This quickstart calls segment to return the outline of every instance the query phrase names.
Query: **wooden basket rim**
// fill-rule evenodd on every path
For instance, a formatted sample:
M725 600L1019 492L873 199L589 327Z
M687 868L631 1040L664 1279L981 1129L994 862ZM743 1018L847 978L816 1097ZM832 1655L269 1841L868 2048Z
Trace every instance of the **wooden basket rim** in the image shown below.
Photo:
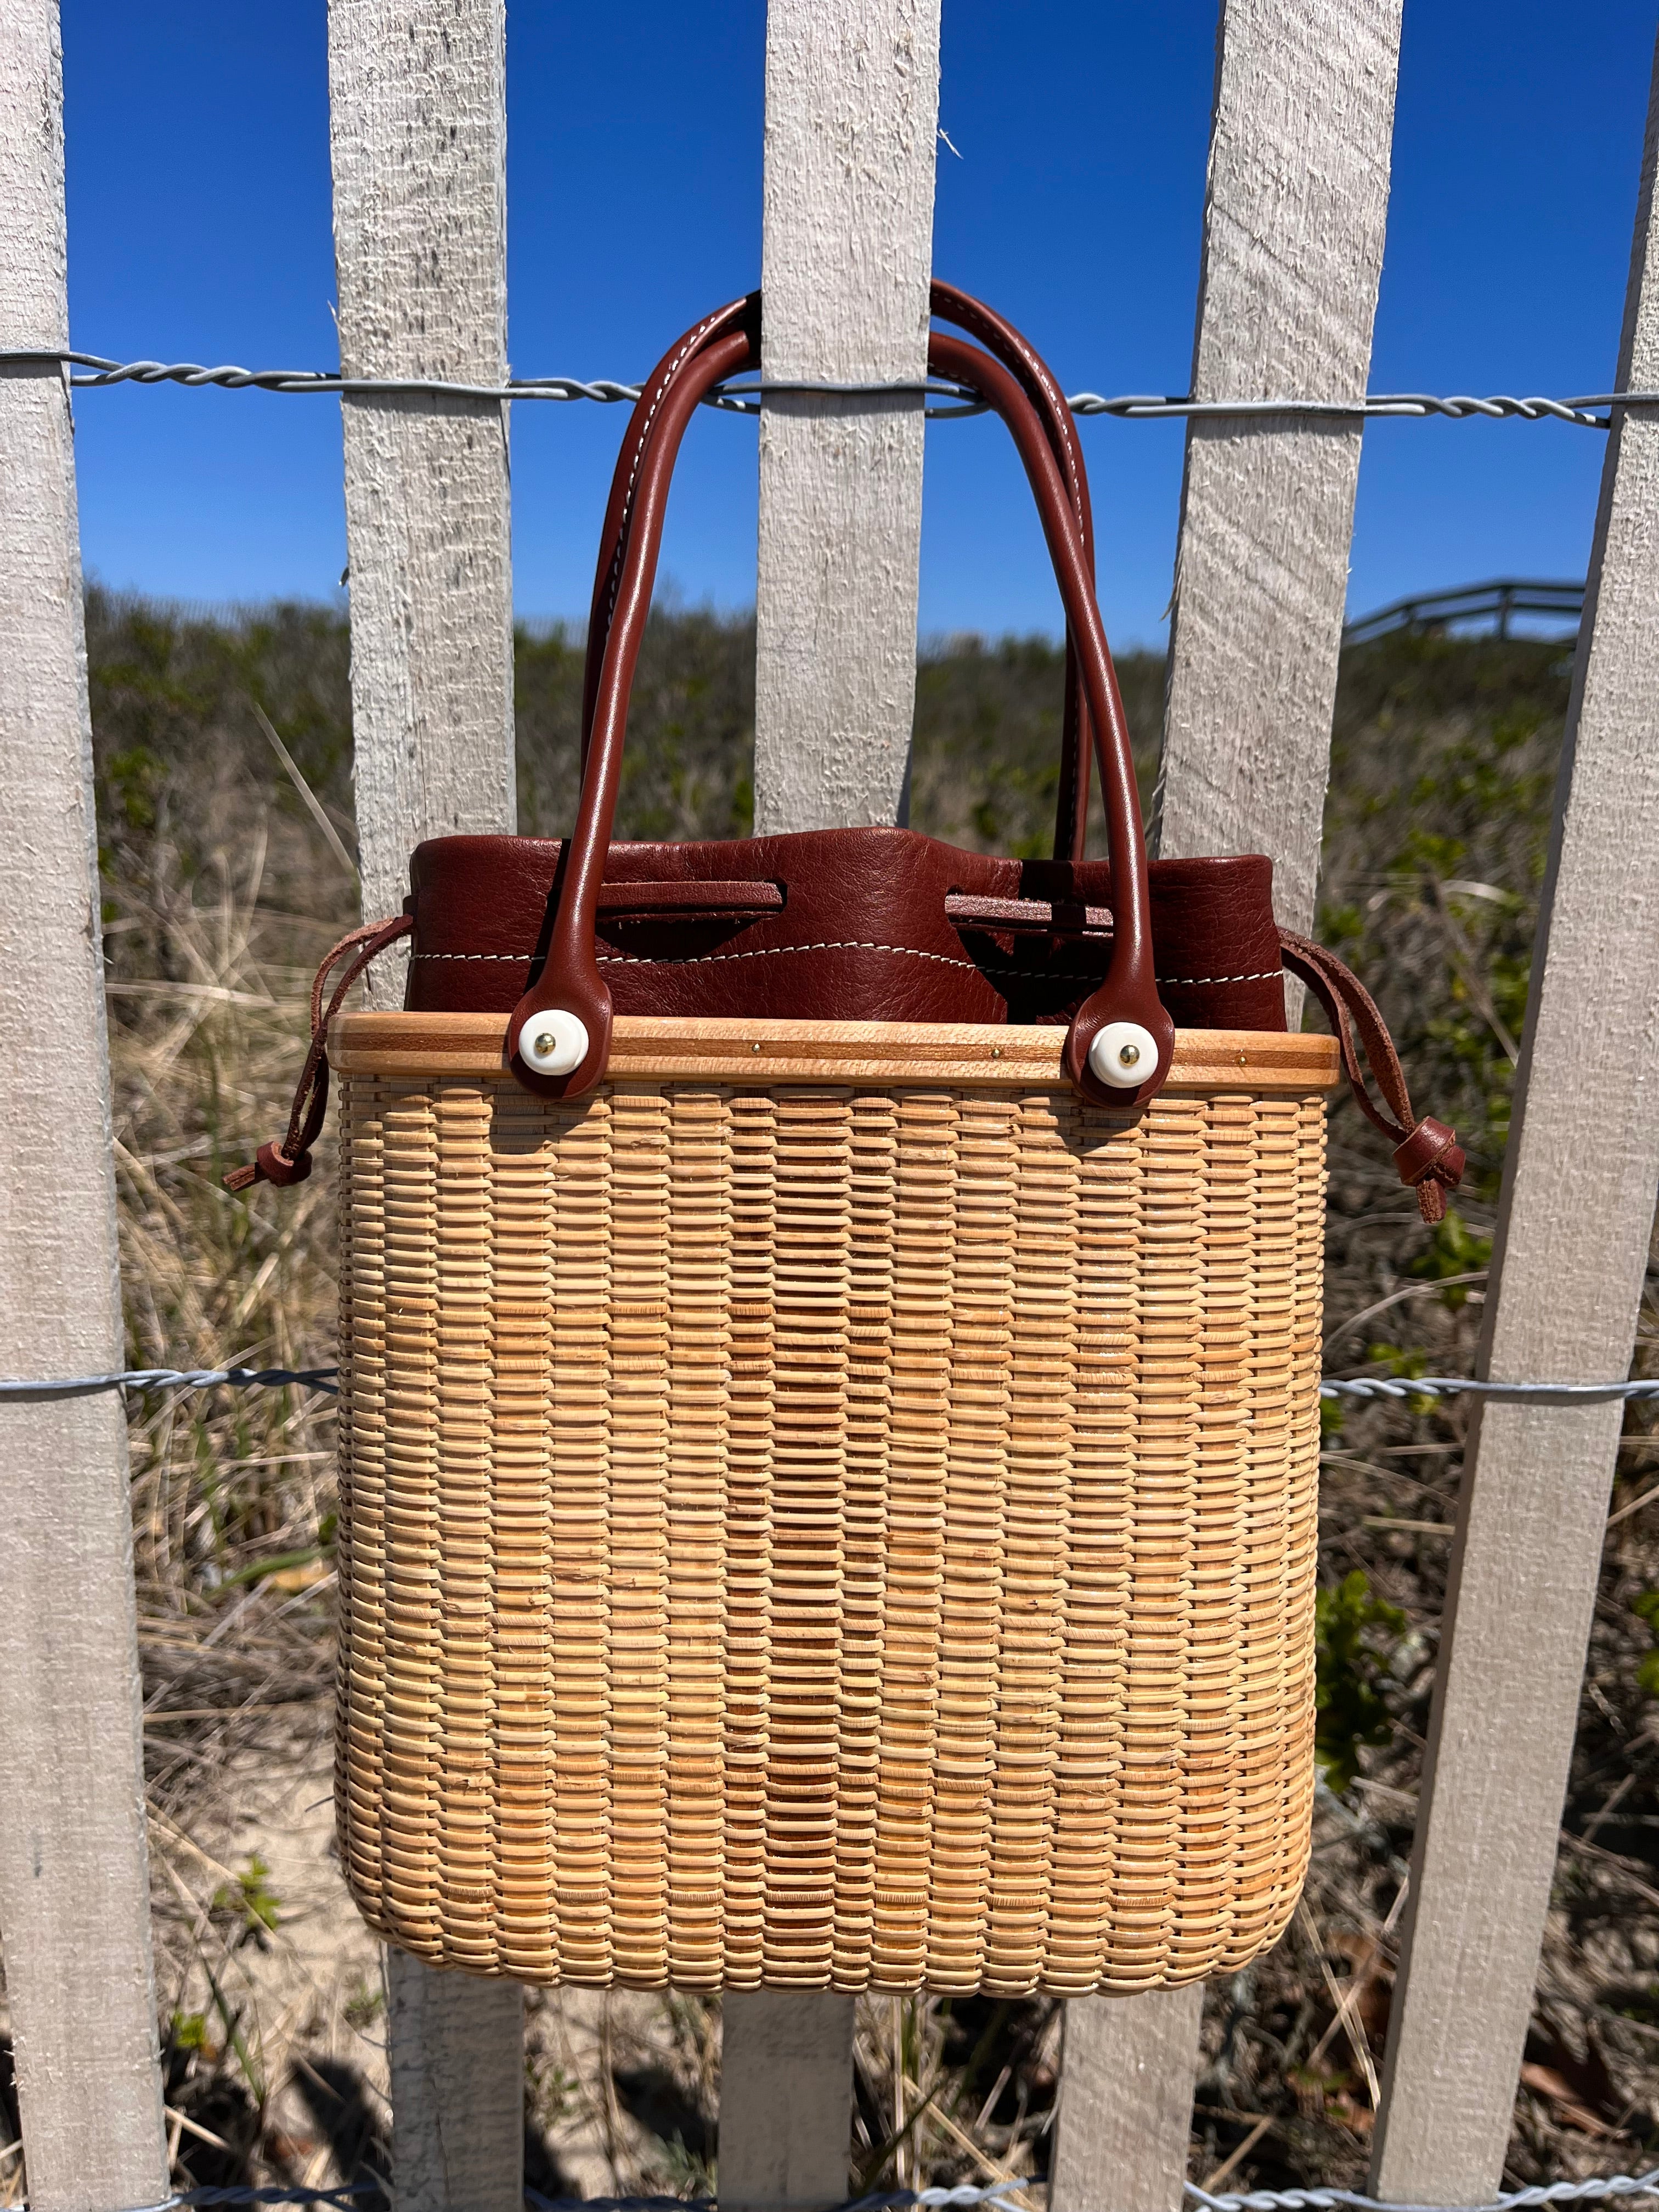
M781 1018L619 1016L615 1020L608 1079L613 1081L681 1079L775 1086L780 1081L1070 1088L1059 1064L1066 1031L1058 1026L795 1020ZM349 1075L506 1080L507 1019L495 1012L356 1012L338 1017L331 1034L328 1059L335 1072ZM1333 1089L1341 1079L1336 1042L1327 1034L1178 1029L1168 1089L1179 1091L1310 1091Z

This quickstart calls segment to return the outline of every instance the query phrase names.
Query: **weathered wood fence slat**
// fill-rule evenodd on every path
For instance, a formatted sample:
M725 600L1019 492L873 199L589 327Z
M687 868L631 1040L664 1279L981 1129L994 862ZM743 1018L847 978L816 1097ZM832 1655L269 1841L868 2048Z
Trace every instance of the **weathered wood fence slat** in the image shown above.
M774 398L762 410L755 774L757 833L894 823L905 811L915 693L924 424L920 398ZM918 381L926 372L939 84L940 0L770 0L767 24L763 256L764 373L769 379Z
M168 2185L151 1953L126 1428L118 1395L0 1407L0 1925L31 2197L37 2212L95 2212L158 2202ZM105 1371L124 1365L99 893L70 404L60 372L45 364L0 376L0 1373L21 1378ZM14 0L0 21L0 325L14 345L68 343L61 58L56 0Z
M397 913L407 890L409 853L423 837L447 832L507 832L516 827L507 410L498 403L389 394L343 401L356 805L365 918ZM331 135L341 359L346 374L501 383L506 374L505 172L505 21L503 0L330 0ZM399 2212L520 2212L523 2138L522 1992L516 1984L444 1975L397 1951L387 1953L394 2156ZM401 963L383 959L370 987L375 1004L400 1002Z
M1479 1409L1468 1449L1412 1866L1410 1901L1374 2152L1373 2189L1433 2204L1481 2201L1499 2186L1552 1883L1623 1407L1488 1403ZM1659 1181L1659 420L1626 414L1609 434L1477 1371L1495 1380L1623 1378L1632 1358ZM1659 374L1659 61L1656 56L1616 389Z
M769 400L761 415L755 786L757 833L895 823L906 812L915 691L924 427L919 398L799 397ZM938 107L940 0L770 0L767 20L763 207L763 370L768 378L914 381L925 374ZM726 2211L833 2203L847 2190L854 2001L840 1994L728 1993L725 1999L719 2178Z
M1358 424L1210 417L1188 425L1154 848L1167 858L1266 850L1275 857L1275 910L1298 930L1311 925L1362 429ZM1359 397L1366 388L1387 211L1401 0L1225 0L1221 12L1192 390L1197 398ZM1074 2000L1067 2006L1051 2197L1054 2212L1088 2212L1109 2179L1114 2212L1176 2212L1185 2180L1203 1992L1195 1988L1146 1997Z
M1218 417L1189 424L1172 612L1157 848L1168 857L1261 850L1275 856L1275 909L1289 926L1304 931L1312 921L1362 431L1359 423ZM1226 0L1221 19L1192 391L1197 398L1362 398L1366 389L1387 216L1402 0Z

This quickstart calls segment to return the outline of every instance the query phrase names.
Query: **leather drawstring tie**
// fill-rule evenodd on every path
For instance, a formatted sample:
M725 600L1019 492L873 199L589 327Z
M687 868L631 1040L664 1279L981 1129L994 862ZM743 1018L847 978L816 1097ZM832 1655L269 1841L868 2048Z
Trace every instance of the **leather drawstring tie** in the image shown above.
M238 1193L261 1181L283 1188L305 1181L312 1172L311 1150L319 1135L326 1113L330 1073L326 1054L328 1030L352 985L377 955L413 930L412 917L404 914L391 921L368 924L349 933L331 948L317 971L311 993L311 1044L296 1086L288 1130L281 1142L261 1145L253 1164L236 1168L222 1177L224 1188ZM324 994L331 974L347 953L354 955L324 1010Z
M1343 963L1310 939L1280 929L1283 963L1314 991L1338 1040L1346 1079L1364 1113L1394 1146L1394 1158L1402 1182L1415 1189L1423 1220L1431 1224L1444 1218L1447 1189L1458 1186L1466 1158L1452 1129L1432 1117L1414 1117L1401 1065L1380 1012L1359 981ZM313 981L311 1000L312 1040L296 1088L287 1132L281 1142L262 1145L252 1164L236 1168L222 1178L225 1188L238 1193L263 1180L282 1188L305 1181L312 1170L311 1152L323 1127L329 1094L328 1028L352 985L377 955L412 931L412 918L404 914L391 921L365 925L343 937L327 954ZM1356 1044L1356 1029L1385 1107L1378 1108L1367 1088ZM352 957L324 1008L324 996L330 975L349 953Z
M1432 1117L1414 1118L1403 1070L1380 1012L1358 978L1341 962L1314 941L1280 928L1283 964L1314 990L1338 1039L1346 1074L1360 1109L1395 1146L1393 1156L1402 1183L1415 1188L1423 1221L1432 1225L1445 1218L1447 1190L1461 1183L1466 1157L1451 1128ZM1377 1087L1389 1111L1379 1109L1368 1091L1355 1047L1356 1026Z

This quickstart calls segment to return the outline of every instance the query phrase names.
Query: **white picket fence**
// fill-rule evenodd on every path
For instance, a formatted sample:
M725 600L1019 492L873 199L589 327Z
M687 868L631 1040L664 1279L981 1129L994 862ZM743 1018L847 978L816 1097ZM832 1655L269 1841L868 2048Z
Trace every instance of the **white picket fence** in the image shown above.
M124 1421L109 1395L0 1408L0 1931L34 2212L127 2212L168 2192L152 1978ZM1620 1424L1617 1406L1488 1405L1471 1443L1375 2148L1373 2191L1432 2205L1480 2202L1498 2185L1545 1917ZM1659 1158L1659 419L1614 410L1594 550L1479 1371L1501 1379L1622 1377L1631 1359ZM45 1376L118 1367L121 1340L71 425L64 377L46 363L0 370L0 1372ZM1164 854L1270 850L1285 922L1310 922L1361 428L1289 415L1194 422L1188 437L1158 835ZM343 401L359 823L366 912L396 909L410 847L439 831L510 830L514 811L507 409L493 401L366 394ZM1346 398L1364 392L1387 209L1401 0L1224 0L1192 389L1200 398ZM794 397L768 403L762 420L756 793L761 830L892 821L902 799L913 703L923 421L915 397ZM505 372L504 0L330 0L331 133L342 362L348 373L499 383ZM770 0L767 39L763 278L768 374L843 381L914 380L925 363L941 0ZM393 1959L390 2023L397 2190L405 2212L518 2212L521 2178L521 1995ZM1200 2003L1198 1991L1069 2004L1049 2202L1058 2212L1174 2212L1184 2181ZM836 1996L728 1997L719 2172L727 2208L828 2205L846 2189L853 2003ZM60 51L55 0L9 0L0 13L0 346L67 345ZM1650 120L1617 388L1659 387L1653 118Z

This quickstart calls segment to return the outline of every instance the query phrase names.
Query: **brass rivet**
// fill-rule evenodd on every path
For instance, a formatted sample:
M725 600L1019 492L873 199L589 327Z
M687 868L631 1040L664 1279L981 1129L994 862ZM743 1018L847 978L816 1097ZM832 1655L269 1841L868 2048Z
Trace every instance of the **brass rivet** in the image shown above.
M994 1045L991 1049L991 1058L999 1059L1002 1056L1002 1048Z
M751 1054L757 1054L761 1052L762 1047L759 1042L751 1042Z
M1127 1044L1121 1048L1119 1055L1120 1063L1126 1066L1133 1067L1137 1064L1140 1057L1139 1047L1133 1044Z
M550 1031L540 1034L534 1041L534 1051L538 1055L544 1057L550 1056L556 1050L557 1038Z

